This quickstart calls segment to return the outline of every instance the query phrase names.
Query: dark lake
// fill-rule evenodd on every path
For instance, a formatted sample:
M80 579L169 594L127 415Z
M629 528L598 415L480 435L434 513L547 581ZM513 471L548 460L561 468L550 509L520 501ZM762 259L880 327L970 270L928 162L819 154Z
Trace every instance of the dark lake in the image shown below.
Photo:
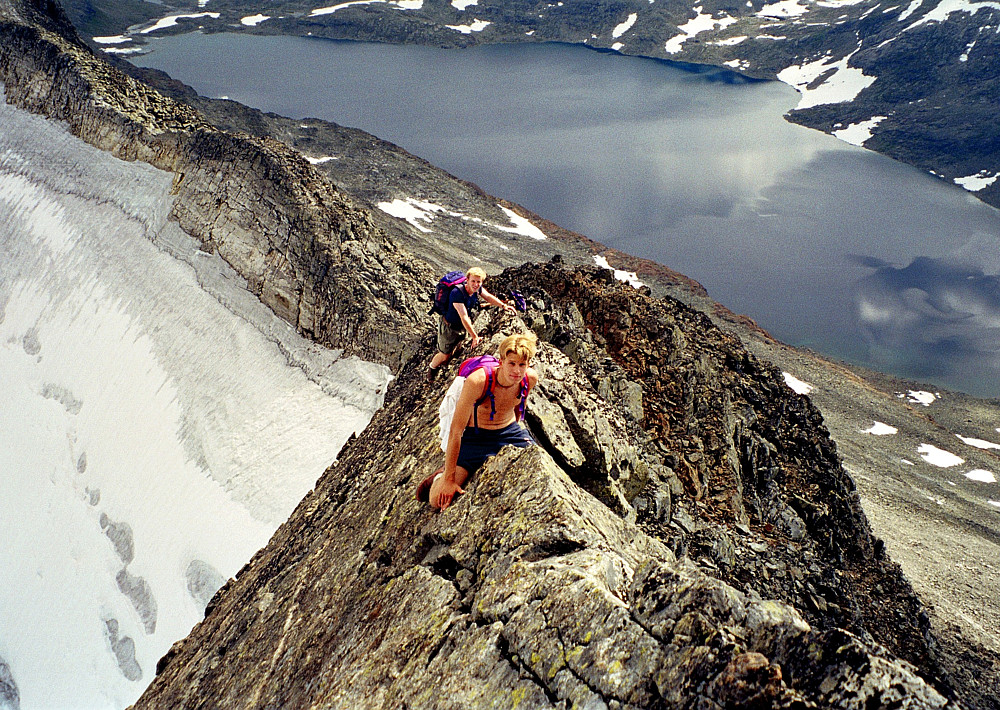
M751 317L780 340L861 365L984 396L1000 396L1000 214L957 186L824 134L790 124L781 117L797 104L797 92L779 83L744 82L724 70L690 71L660 61L631 58L562 45L513 45L450 50L279 37L198 33L153 40L150 54L131 58L136 64L160 68L208 96L228 98L294 118L316 117L363 129L391 141L494 194L519 203L561 225L623 251L656 260L701 282L715 300Z

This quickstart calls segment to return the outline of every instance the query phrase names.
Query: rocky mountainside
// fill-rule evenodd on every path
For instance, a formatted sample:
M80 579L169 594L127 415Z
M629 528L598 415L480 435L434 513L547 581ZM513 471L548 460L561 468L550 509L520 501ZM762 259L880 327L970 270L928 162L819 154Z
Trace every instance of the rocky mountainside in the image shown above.
M916 166L964 186L990 205L1000 206L1000 137L994 115L1000 96L1000 75L994 58L1000 48L1000 3L941 0L768 0L685 2L681 0L588 0L581 2L486 0L368 0L348 2L229 0L169 0L155 5L137 0L111 4L100 0L72 0L67 3L74 22L91 37L115 36L114 43L100 46L115 52L140 51L148 35L192 30L265 33L458 47L474 44L553 41L585 44L596 49L677 61L730 67L745 77L782 79L802 92L802 100L788 118Z
M541 445L523 453L509 450L485 467L456 506L439 515L413 499L413 487L439 464L437 405L447 383L423 384L424 357L406 364L369 428L352 442L268 545L215 599L205 620L161 662L158 677L136 707L195 706L210 698L219 705L371 707L699 707L706 702L726 707L943 707L948 703L909 664L895 661L874 639L878 637L927 673L933 668L919 604L869 531L848 478L843 475L815 409L803 398L788 396L777 372L761 365L699 314L673 301L646 297L601 272L571 271L554 264L509 270L500 279L526 287L532 305L525 320L547 339L537 360L542 377L527 419ZM527 327L510 316L482 314L479 328L489 336Z
M161 663L161 674L139 705L356 705L429 707L477 704L580 706L887 707L996 706L998 679L990 634L972 638L956 611L950 628L926 609L872 530L818 410L708 317L662 294L674 287L708 308L704 294L660 268L640 263L653 290L624 287L609 270L569 268L549 260L558 251L567 265L589 263L599 246L558 230L511 205L506 208L550 231L546 241L499 229L510 263L526 254L537 262L492 278L496 293L515 287L528 295L530 308L521 321L480 316L484 334L530 328L542 338L542 383L534 394L528 422L542 445L519 456L501 455L481 473L460 503L440 516L412 501L412 486L437 466L436 408L445 384L423 385L419 376L431 347L426 291L441 263L462 260L460 218L434 238L372 210L361 194L379 187L347 173L336 181L307 161L280 119L215 104L179 103L105 63L82 44L54 4L0 0L0 75L7 101L67 123L77 135L124 158L144 160L175 174L174 220L240 271L263 302L315 340L385 362L399 373L385 406L265 548L213 601L206 620ZM343 140L361 166L377 159L395 174L414 172L454 207L501 225L505 213L489 196L369 137L317 124L325 140ZM753 345L792 359L749 324L731 319Z

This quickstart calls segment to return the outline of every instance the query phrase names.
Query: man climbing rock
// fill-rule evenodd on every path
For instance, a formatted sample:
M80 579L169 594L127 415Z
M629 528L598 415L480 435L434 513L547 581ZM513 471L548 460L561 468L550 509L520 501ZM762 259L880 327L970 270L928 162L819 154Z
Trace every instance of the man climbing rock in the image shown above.
M487 303L514 312L514 306L505 303L492 294L483 285L487 273L479 267L472 267L467 271L465 281L453 287L448 295L448 302L439 319L436 344L437 350L430 364L427 374L427 381L433 381L440 367L452 357L468 334L471 338L471 347L475 348L479 343L479 337L474 328L471 318L472 311L478 304L480 298Z
M529 366L537 348L534 336L515 334L506 338L499 347L499 360L483 358L465 378L449 429L444 466L419 484L416 494L417 498L443 511L450 505L455 495L464 492L462 486L489 457L498 453L503 446L511 445L523 448L535 443L522 423L525 401L538 379L537 373Z

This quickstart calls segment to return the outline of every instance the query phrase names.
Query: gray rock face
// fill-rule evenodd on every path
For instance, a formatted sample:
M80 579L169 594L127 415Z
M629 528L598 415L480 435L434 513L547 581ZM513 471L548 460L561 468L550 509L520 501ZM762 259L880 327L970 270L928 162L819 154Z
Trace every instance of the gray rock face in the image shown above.
M651 462L668 456L624 414L626 403L603 400L589 378L622 376L611 331L593 348L611 363L589 376L551 343L543 341L537 363L543 377L527 409L540 445L526 450L505 449L474 476L457 504L440 514L413 499L414 486L440 464L436 408L448 383L423 384L424 357L405 366L368 429L346 445L339 458L268 545L217 595L205 620L161 661L157 678L135 707L194 706L209 698L218 705L361 707L893 707L936 708L949 704L916 670L871 639L878 615L857 600L858 588L844 579L837 593L842 604L854 604L852 631L836 624L834 614L803 614L784 600L763 598L756 586L698 555L674 554L706 539L727 540L722 530L706 538L709 519L727 517L720 507L710 513L688 499L680 508L695 535L672 523L641 516L631 506L622 461ZM698 349L702 377L725 378L711 366L715 355L740 356L737 345L728 351L684 325L695 314L585 273L564 273L548 268L537 295L547 308L535 317L549 320L554 338L575 286L588 289L587 320L603 318L628 304L639 322L643 304L672 313L689 349ZM705 491L717 491L715 455L740 448L723 418L715 429L707 401L699 406L705 444L700 458L687 452L674 454L704 465ZM730 558L750 548L731 538L746 536L765 550L797 543L766 531L761 512L742 510L729 537ZM660 473L643 481L631 500L652 500L657 489L683 486L662 463ZM526 327L511 316L482 314L476 323L487 337ZM779 441L767 462L813 454ZM889 563L871 557L869 566L883 568L880 580L906 586ZM744 382L762 401L771 399L765 378ZM597 498L573 479L584 469ZM659 441L677 452L678 435L665 433ZM602 440L620 446L615 458L602 453ZM530 280L534 266L503 276ZM868 532L846 521L864 545ZM692 352L674 352L678 366L692 357ZM694 419L682 432L691 437ZM924 673L934 666L923 656Z
M5 1L0 7L0 75L9 103L69 124L72 131L92 144L126 160L141 160L174 174L174 190L179 196L171 215L187 233L202 241L206 251L216 251L246 278L252 291L273 311L319 342L336 347L344 344L347 355L364 342L367 356L396 366L410 354L413 338L400 338L426 311L426 304L398 286L418 274L421 281L432 282L431 272L397 248L361 209L323 177L297 152L274 140L227 133L212 127L190 108L170 100L112 68L83 45L63 17L62 34L49 31L45 25L59 22L29 2ZM24 348L37 351L41 346L26 335Z
M106 535L112 543L117 553L123 564L128 565L134 558L134 536L131 527L128 523L113 522L106 514L102 513L100 517L100 524Z
M142 672L135 655L135 642L130 636L120 636L119 622L115 619L108 619L105 623L105 632L113 654L118 664L119 669L123 676L129 680L136 681L142 677Z
M132 603L140 618L147 634L155 633L157 620L157 604L150 585L144 578L132 574L126 569L121 569L116 576L116 582L119 589Z

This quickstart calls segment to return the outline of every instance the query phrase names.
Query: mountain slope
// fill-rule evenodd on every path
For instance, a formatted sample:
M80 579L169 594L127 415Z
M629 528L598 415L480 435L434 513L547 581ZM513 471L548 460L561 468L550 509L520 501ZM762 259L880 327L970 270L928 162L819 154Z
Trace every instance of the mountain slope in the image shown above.
M610 271L565 271L556 265L528 266L495 278L498 291L514 286L531 296L527 325L543 338L544 383L533 402L531 424L544 445L514 462L493 500L473 490L450 515L488 524L498 504L517 524L490 540L421 509L410 499L412 484L436 466L434 410L444 383L428 388L418 383L431 332L424 293L434 271L290 148L268 138L223 132L193 110L164 98L100 62L69 38L24 21L31 5L0 3L0 69L9 100L65 121L85 139L172 170L179 199L174 219L243 272L262 300L318 341L379 357L400 372L396 386L373 427L345 448L342 458L250 567L217 596L207 621L163 663L163 677L148 697L198 705L240 687L259 700L322 695L359 680L337 664L351 653L351 639L407 660L376 623L339 626L319 641L297 631L296 620L320 631L359 593L372 623L388 610L405 618L407 608L373 596L374 582L432 577L414 605L458 604L406 648L428 648L422 659L468 657L481 650L501 680L525 673L525 688L552 703L590 693L649 706L676 688L678 704L695 704L707 693L718 701L890 706L900 697L918 707L941 706L950 681L920 603L871 530L818 411L786 387L779 372L747 355L735 338L716 329L704 314L620 285ZM559 609L541 602L565 585L545 574L550 563L561 574L583 578L582 592L622 626L600 624L602 656L561 659L559 645L535 645L532 628L566 640L579 618L544 618ZM973 707L988 707L997 686L986 665L974 682L955 683L955 691ZM720 600L712 614L695 614L679 594L688 582ZM677 652L689 660L675 677L655 675L645 663ZM379 692L412 690L383 674L361 686ZM503 570L527 568L520 587L504 586ZM481 327L490 333L523 325L484 319ZM950 642L941 649L944 660L959 658L960 644ZM494 627L523 609L507 636ZM581 241L573 254L588 262L592 245ZM543 240L544 249L574 249L570 234L555 247ZM471 600L497 602L482 616ZM247 663L261 652L278 665ZM501 593L528 589L505 606ZM330 671L318 685L311 680L319 666ZM476 485L493 491L487 471ZM587 518L602 521L601 530L588 529ZM310 593L322 568L320 593ZM577 610L585 599L566 597Z

